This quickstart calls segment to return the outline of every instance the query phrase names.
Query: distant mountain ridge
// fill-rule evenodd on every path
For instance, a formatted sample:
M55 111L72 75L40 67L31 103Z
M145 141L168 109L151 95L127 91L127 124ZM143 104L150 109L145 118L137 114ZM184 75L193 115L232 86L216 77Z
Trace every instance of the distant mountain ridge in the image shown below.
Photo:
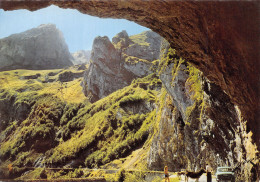
M71 54L74 59L72 61L74 65L83 64L89 64L90 59L91 55L91 50L80 50L78 51L77 51L73 53L71 53Z
M56 28L55 24L45 24L18 34L14 34L0 40L0 70L27 69L37 70L40 69L50 69L63 68L67 66L71 66L72 64L71 60L73 59L68 49L68 47L64 39L62 32Z

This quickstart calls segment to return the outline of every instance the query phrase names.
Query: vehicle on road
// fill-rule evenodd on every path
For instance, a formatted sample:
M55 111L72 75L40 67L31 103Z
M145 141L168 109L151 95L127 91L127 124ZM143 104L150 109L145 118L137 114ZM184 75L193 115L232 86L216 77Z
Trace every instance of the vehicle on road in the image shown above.
M235 175L233 171L233 168L229 167L218 167L216 173L216 178L217 182L235 182Z

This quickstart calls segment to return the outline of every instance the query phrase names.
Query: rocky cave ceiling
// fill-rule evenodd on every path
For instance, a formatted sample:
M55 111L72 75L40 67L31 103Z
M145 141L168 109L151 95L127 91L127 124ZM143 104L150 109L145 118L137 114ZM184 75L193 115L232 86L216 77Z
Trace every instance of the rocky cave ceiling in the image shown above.
M0 2L0 8L6 10L24 9L35 10L43 8L53 4L62 8L69 8L76 9L85 14L101 17L122 18L133 21L139 24L147 27L158 33L170 42L172 47L176 49L179 55L187 60L202 71L209 80L219 85L230 97L233 103L239 106L244 119L248 121L248 131L253 131L253 138L259 149L260 139L259 110L259 57L260 23L259 19L260 15L260 3L256 1L250 2L177 2L169 0L162 1L154 0L147 1L137 0L126 1L112 0L108 1L104 0L99 1L95 0L77 1L59 1L55 0L33 1L22 0L10 1L5 0Z

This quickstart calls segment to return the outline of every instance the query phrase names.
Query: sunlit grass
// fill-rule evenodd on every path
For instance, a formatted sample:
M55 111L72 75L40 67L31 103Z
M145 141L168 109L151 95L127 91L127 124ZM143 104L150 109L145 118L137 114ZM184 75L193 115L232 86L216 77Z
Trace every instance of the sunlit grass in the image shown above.
M131 56L124 54L123 55L125 58L125 62L130 64L134 64L133 65L137 63L142 62L147 64L151 63L147 60L143 59L137 57Z
M4 100L15 98L15 104L18 106L25 104L31 108L26 119L22 121L12 121L1 133L1 140L5 139L1 144L0 153L0 157L4 160L12 157L12 164L16 167L23 165L33 165L29 162L44 152L45 158L42 162L48 166L63 164L64 161L69 161L77 158L83 155L82 163L80 165L85 167L96 168L106 164L117 159L124 159L132 152L144 145L150 135L150 130L154 126L156 111L153 105L157 102L157 97L160 91L153 88L161 87L161 82L155 74L150 75L144 78L140 78L133 81L131 85L115 92L93 104L86 102L86 97L83 95L80 84L82 77L69 82L58 82L59 74L68 70L33 70L13 70L15 71L0 72L1 81L5 83L1 86L0 98ZM133 166L143 168L149 148L148 146L139 152L134 154L135 160L129 159L129 163ZM21 77L39 74L41 75L35 79L24 79ZM37 177L43 171L37 171L29 174L33 177ZM142 108L141 107L151 107L150 109L139 112ZM47 77L55 80L51 82L45 82ZM74 172L68 175L74 176ZM30 159L27 163L26 158ZM59 132L59 136L55 134ZM78 72L72 69L73 72Z
M135 43L142 46L150 46L150 44L145 40L147 39L146 32L142 32L142 33L130 36L129 38Z
M82 80L81 78L76 79L72 81L63 83L58 80L58 75L64 71L60 69L54 70L14 70L10 71L0 72L0 79L1 89L5 89L10 93L15 93L19 96L20 95L24 97L27 93L28 95L36 90L38 95L49 94L56 96L62 100L66 102L73 103L79 103L87 99L86 98L83 93L80 84ZM36 75L37 73L41 75L36 79L23 79L24 76ZM55 80L52 82L43 83L46 78ZM76 73L81 72L71 68L66 69ZM49 76L48 74L53 75L50 73L54 73L54 76Z
M124 110L126 102L128 107L132 103L137 105L141 102L155 102L155 97L153 92L139 87L138 82L143 83L142 78L140 80L127 87L117 91L107 97L100 100L93 104L81 109L73 120L67 124L71 128L77 128L78 124L82 123L81 130L72 135L70 139L54 148L49 157L48 162L55 163L68 159L74 158L76 156L82 151L88 151L89 146L96 148L90 155L86 156L85 165L89 167L97 167L118 158L125 157L127 153L145 141L146 137L149 135L148 131L155 118L149 116L154 114L154 112L149 112L146 114L141 114L129 112Z

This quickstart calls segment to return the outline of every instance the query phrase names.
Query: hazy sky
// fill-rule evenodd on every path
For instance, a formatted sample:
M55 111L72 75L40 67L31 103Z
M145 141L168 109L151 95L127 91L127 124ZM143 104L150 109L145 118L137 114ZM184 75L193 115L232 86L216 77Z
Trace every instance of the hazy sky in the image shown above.
M103 19L96 17L89 16L81 13L76 10L66 9L62 9L55 6L50 6L50 7L36 11L32 12L26 10L4 11L0 8L0 38L3 38L15 33L19 33L24 31L38 26L42 24L51 23L56 24L57 28L63 32L66 41L68 45L71 52L74 52L78 50L91 50L93 41L96 36L108 36L110 39L118 33L123 30L127 31L129 35L132 35L148 30L148 29L137 24L126 20L112 19Z

